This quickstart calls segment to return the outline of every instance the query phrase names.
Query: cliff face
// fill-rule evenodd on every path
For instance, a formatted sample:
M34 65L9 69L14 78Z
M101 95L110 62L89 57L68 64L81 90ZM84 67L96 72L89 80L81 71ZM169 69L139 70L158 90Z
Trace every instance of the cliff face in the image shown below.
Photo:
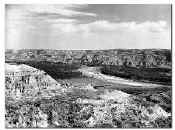
M170 52L166 52L162 50L156 50L158 51L150 50L117 50L114 51L110 50L105 52L106 51L96 52L93 56L91 53L91 55L87 53L81 60L82 65L83 64L92 65L119 65L135 67L148 67L146 68L153 67L167 67L171 65L171 56Z
M19 98L26 97L24 98L35 97L38 93L38 95L41 94L41 90L45 90L57 88L60 88L60 85L53 79L43 71L37 69L23 64L21 65L14 65L6 64L5 80L6 96L9 97L16 99L21 99Z
M153 49L143 50L134 49L124 50L120 49L117 49L113 50L65 50L67 51L59 50L20 50L16 52L14 52L11 50L7 50L6 53L6 61L21 60L25 61L26 60L32 60L49 61L56 62L73 63L77 63L85 65L121 65L135 67L171 67L171 52L172 51L163 49L157 50Z

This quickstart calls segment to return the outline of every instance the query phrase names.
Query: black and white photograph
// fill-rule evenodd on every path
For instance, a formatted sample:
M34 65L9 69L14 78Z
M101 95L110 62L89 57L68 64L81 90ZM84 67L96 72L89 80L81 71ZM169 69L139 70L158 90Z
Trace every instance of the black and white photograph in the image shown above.
M3 116L5 119L5 128L143 128L172 128L172 27L172 4L41 4L12 4L5 4L5 54L4 73L5 112Z

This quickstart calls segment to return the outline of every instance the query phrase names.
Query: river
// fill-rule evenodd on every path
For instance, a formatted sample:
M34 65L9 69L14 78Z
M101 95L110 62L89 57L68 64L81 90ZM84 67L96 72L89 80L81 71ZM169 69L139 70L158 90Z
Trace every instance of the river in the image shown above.
M90 84L93 86L99 86L104 88L105 89L121 90L128 93L132 94L149 93L156 93L168 91L172 88L170 87L172 86L149 83L142 82L130 80L118 77L106 75L101 73L99 67L88 67L84 66L77 70L79 71L83 74L82 75L78 77L67 78L60 80L62 79L57 79L58 82L68 83L73 86L77 87L81 87L86 86Z

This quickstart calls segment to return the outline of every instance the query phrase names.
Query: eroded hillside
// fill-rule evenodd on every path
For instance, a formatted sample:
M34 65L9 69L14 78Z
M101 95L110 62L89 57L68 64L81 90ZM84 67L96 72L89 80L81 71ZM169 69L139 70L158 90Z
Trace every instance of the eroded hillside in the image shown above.
M161 49L147 49L143 50L135 49L121 50L123 49L103 50L38 50L30 49L32 50L26 49L28 50L16 50L18 51L10 50L6 50L6 62L11 63L26 64L39 69L43 70L56 79L67 77L77 77L81 75L77 70L82 66L94 66L101 67L101 73L109 75L129 79L140 81L162 84L167 85L165 84L172 85L171 55L171 50Z
M10 50L6 50L6 61L29 61L27 60L43 61L60 62L72 64L74 63L79 64L92 66L97 65L115 65L119 66L124 65L122 66L139 67L158 67L171 68L171 50L162 49L158 50L154 49L141 50L135 49L124 50L120 49L108 50L36 50L30 49L32 50L27 49L29 50L20 50L16 51Z
M151 100L148 100L144 97L130 94L117 90L110 89L104 88L100 89L96 88L90 84L85 87L78 87L66 84L62 85L56 81L45 72L37 69L30 66L24 65L14 65L6 64L6 112L5 116L6 122L6 128L61 128L63 127L68 128L72 127L77 128L104 128L102 127L109 128L149 128L147 127L156 128L167 128L171 127L171 111L168 111L163 108L156 102L152 102ZM155 96L152 96L152 99L156 101Z
M50 96L43 92L46 91L54 89L59 89L61 90L60 84L51 77L45 72L41 70L39 70L30 66L22 64L23 65L7 64L6 62L5 67L6 67L5 74L5 84L6 96L7 98L11 98L17 100L17 99L22 100L24 100L24 98L31 98L31 99L35 97L41 96L45 94L46 94L45 97L48 96Z

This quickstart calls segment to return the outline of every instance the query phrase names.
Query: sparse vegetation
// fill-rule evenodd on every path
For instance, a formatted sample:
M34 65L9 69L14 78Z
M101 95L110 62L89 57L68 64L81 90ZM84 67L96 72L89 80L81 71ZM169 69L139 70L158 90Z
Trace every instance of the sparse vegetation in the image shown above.
M84 51L72 51L28 50L21 50L14 56L22 56L23 60L16 58L15 60L6 60L7 63L25 64L44 71L59 82L61 84L59 89L49 90L44 89L36 93L35 98L31 96L30 99L22 98L25 100L16 100L6 95L5 105L6 111L5 118L6 128L42 128L40 127L49 128L172 128L172 122L171 107L172 101L171 88L166 85L172 85L171 62L171 57L170 50L104 50L98 51L96 50L92 51L88 50ZM163 87L147 88L145 86L133 87L124 84L110 83L105 80L96 79L91 77L82 76L81 72L77 71L82 65L96 66L101 67L102 74L110 75L133 80L159 84ZM5 59L10 59L13 53L9 51ZM29 59L25 59L24 53L28 54L28 51L30 55ZM93 87L98 83L103 86L103 88ZM7 85L11 84L10 79L6 78ZM148 61L147 55L154 60ZM51 58L55 57L56 62ZM109 86L104 86L102 85L109 84ZM77 80L72 80L73 77ZM136 57L135 61L132 60Z
M80 104L75 102L79 98L85 98L78 94L76 95L79 97L74 98L74 92L73 92L66 96L61 96L61 95L54 97L50 99L43 99L37 100L33 102L28 102L9 104L6 101L6 127L12 126L14 129L15 127L24 128L22 127L31 128L42 127L42 122L45 122L49 128L86 128L90 127L97 128L111 128L115 127L120 128L145 128L149 127L154 128L171 128L171 117L166 118L162 117L156 118L156 120L152 121L148 114L143 112L148 110L151 112L155 108L150 109L150 103L147 107L146 105L141 103L142 99L138 98L139 100L136 102L132 102L132 105L128 104L122 104L126 106L121 109L119 104L114 100L109 101L101 105L101 107L95 105L89 104Z
M21 64L25 64L31 66L40 70L44 70L46 72L51 76L54 78L58 79L59 78L61 79L67 77L65 78L78 77L82 74L76 70L79 68L79 65L75 64L69 64L58 62L60 63L56 63L45 61L15 61L17 62L13 62L11 63ZM10 63L9 61L8 63Z
M171 72L172 74L171 69L165 68L138 68L122 66L107 65L103 65L105 66L102 66L101 71L103 74L111 75L128 79L130 79L138 81L143 81L147 82L158 83L168 85L172 85Z

